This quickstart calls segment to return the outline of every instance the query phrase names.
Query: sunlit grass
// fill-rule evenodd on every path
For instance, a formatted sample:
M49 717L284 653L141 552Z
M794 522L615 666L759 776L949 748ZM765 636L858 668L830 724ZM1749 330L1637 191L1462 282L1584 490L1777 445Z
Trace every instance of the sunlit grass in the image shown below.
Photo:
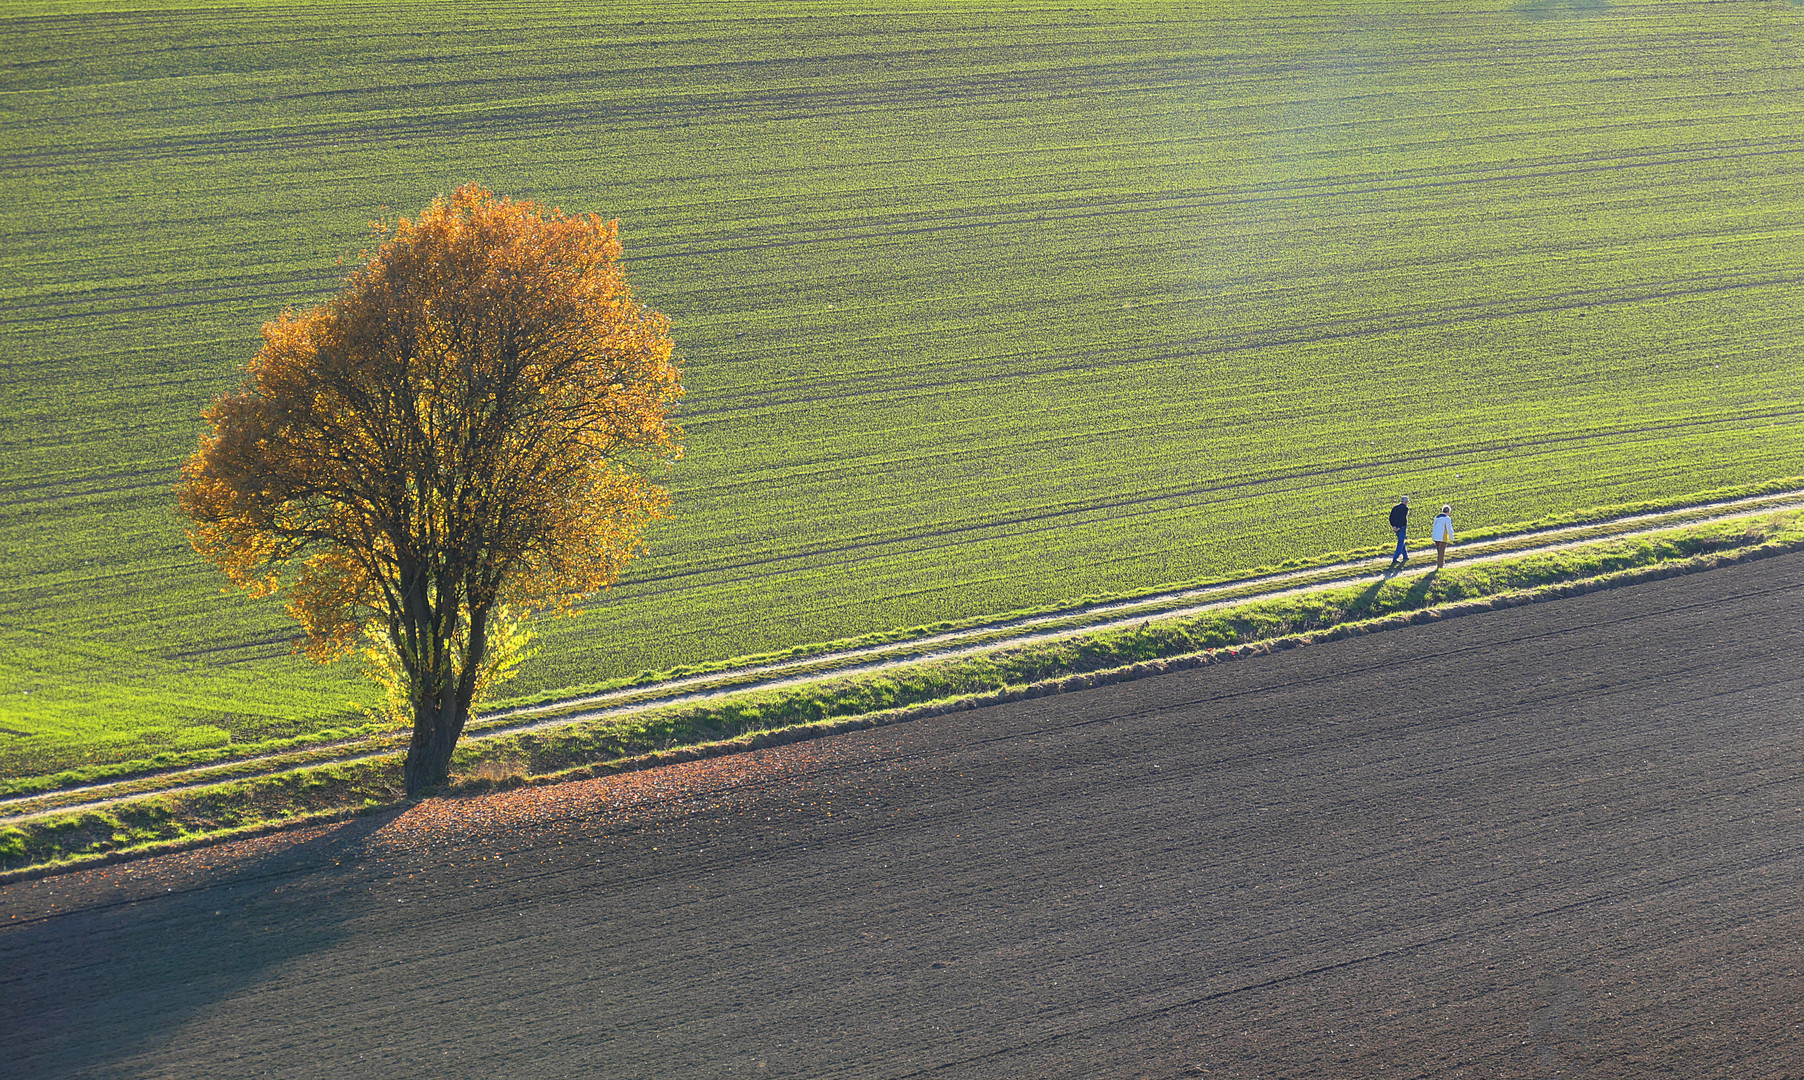
M629 269L644 301L672 315L687 374L688 457L670 475L678 512L622 587L578 620L549 623L520 693L810 642L1189 580L1382 541L1384 510L1398 492L1455 505L1462 523L1516 521L1804 474L1798 379L1800 267L1799 9L1765 4L1240 6L1230 14L1157 6L1089 10L994 4L886 15L834 4L448 9L421 4L338 12L282 4L124 13L75 3L11 6L0 27L0 693L0 772L73 765L227 736L243 742L342 723L368 695L348 670L315 671L288 656L281 604L230 596L184 544L168 491L210 396L232 385L264 319L327 296L373 216L408 212L463 181L621 219Z

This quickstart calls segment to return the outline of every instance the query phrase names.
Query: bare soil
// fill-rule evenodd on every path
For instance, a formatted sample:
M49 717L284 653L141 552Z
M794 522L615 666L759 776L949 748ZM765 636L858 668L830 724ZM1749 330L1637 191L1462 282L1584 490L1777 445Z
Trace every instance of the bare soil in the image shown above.
M0 1076L733 1077L1804 1077L1804 556L1794 556L1011 705L621 777L465 800L0 888Z

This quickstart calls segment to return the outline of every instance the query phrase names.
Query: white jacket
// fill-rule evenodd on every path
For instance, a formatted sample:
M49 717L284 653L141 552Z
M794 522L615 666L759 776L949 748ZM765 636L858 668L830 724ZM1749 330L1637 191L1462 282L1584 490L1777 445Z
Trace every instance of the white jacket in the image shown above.
M1434 518L1432 538L1433 542L1450 542L1454 540L1452 520L1448 514L1442 514Z

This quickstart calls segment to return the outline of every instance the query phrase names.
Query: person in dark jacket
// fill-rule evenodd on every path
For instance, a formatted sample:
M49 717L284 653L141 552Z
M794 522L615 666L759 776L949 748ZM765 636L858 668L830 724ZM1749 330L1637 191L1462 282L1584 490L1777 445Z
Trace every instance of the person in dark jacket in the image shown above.
M1409 496L1403 496L1398 504L1391 509L1389 517L1390 523L1396 534L1397 545L1389 570L1395 570L1409 560L1406 544Z

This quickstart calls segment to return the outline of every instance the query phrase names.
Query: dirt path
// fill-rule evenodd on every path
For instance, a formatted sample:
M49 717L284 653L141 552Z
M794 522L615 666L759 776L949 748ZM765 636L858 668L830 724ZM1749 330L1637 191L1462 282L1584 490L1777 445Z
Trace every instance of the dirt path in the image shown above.
M1127 627L1149 620L1179 619L1258 600L1283 598L1388 576L1418 576L1428 572L1426 545L1417 539L1415 567L1387 575L1388 556L1245 578L1214 585L1097 604L1078 610L1026 617L906 640L675 679L639 687L553 701L474 717L463 738L464 743L623 717L651 709L716 700L729 695L789 688L833 679L869 675L926 662L948 660ZM388 735L209 764L35 794L0 797L0 824L50 815L94 811L222 781L281 775L327 764L351 764L397 754L404 737ZM1686 525L1722 522L1804 507L1804 491L1784 491L1503 536L1455 546L1454 563L1466 565L1562 551L1603 540L1639 538Z
M1103 688L623 777L423 806L395 815L0 888L0 1076L1172 1077L1804 1077L1804 673L1804 555L1784 558Z

